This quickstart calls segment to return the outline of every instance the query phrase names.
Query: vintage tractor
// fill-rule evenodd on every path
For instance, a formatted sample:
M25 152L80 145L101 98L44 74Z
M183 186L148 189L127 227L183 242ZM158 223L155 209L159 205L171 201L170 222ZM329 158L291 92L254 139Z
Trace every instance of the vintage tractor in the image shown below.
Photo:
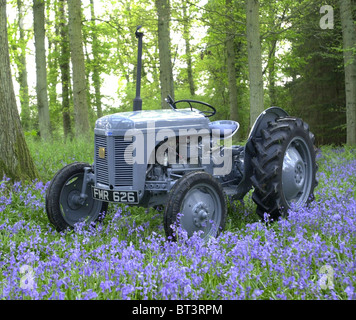
M128 205L148 207L163 206L163 222L166 235L175 238L171 225L179 221L190 237L196 230L204 238L217 235L224 229L227 212L227 199L242 199L252 188L258 214L262 219L266 212L274 221L280 216L285 216L292 204L303 206L313 198L317 170L314 147L314 137L306 123L299 118L291 117L282 108L272 107L264 111L257 119L244 146L231 145L231 138L239 128L239 123L230 120L214 121L208 120L217 112L214 107L206 103L194 100L173 100L169 95L166 100L171 109L153 110L143 110L140 95L142 40L143 33L137 28L136 33L138 40L138 59L136 97L133 104L133 111L111 114L98 119L95 126L95 151L93 164L76 162L63 167L53 178L46 192L46 210L50 222L60 231L73 227L79 221L95 222L108 207L108 203L123 203Z

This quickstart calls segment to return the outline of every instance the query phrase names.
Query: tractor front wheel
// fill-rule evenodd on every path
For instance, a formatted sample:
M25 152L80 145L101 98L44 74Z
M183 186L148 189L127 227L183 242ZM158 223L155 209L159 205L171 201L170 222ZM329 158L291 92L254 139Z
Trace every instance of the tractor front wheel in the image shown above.
M108 206L108 202L103 202L93 199L91 195L90 184L87 185L86 192L87 198L84 200L80 198L84 176L84 167L90 167L89 163L75 162L60 169L51 181L46 193L46 207L47 215L50 221L55 227L58 232L62 231L68 228L73 228L76 222L85 221L88 223L97 221L101 213L106 212Z

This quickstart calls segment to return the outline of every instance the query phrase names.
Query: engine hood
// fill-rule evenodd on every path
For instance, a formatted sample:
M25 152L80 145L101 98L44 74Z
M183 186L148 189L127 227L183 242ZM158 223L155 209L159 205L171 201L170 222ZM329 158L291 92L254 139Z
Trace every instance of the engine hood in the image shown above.
M196 110L186 109L175 110L169 109L164 109L160 110L147 110L116 113L102 117L97 120L95 126L95 134L108 135L121 135L130 129L138 129L142 131L153 129L161 129L168 128L174 130L178 130L182 128L188 128L186 129L194 128L198 130L204 128L209 128L209 120L203 115Z

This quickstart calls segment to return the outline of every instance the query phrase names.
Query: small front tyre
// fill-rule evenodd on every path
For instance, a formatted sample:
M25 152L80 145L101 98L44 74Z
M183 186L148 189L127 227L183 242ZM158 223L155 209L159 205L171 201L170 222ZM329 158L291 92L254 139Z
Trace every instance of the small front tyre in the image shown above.
M99 201L92 198L91 191L91 185L87 184L86 193L87 197L84 201L80 201L80 196L82 188L84 176L84 167L90 167L89 163L75 162L60 169L51 181L46 193L46 209L47 215L50 221L55 227L58 232L62 231L68 228L73 228L76 223L82 221L88 223L97 221L102 213L107 211L108 203Z
M206 172L198 171L186 174L175 183L170 192L168 201L165 207L164 218L164 226L166 235L169 239L176 240L176 235L172 225L177 224L186 231L189 237L195 233L201 231L201 237L205 240L211 237L215 237L224 229L227 212L226 198L220 183L212 176Z

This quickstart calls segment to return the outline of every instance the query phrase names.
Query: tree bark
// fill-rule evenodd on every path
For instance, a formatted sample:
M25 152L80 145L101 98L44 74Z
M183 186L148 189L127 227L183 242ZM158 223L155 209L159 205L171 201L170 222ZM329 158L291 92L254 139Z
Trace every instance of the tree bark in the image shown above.
M12 80L9 55L7 29L6 0L0 0L0 89L0 110L1 114L0 121L0 180L5 175L14 181L19 180L31 180L37 178L38 174L30 154L26 143L21 125L16 103Z
M69 49L68 28L66 19L66 15L65 6L66 0L60 0L59 3L58 18L59 22L60 42L61 53L59 58L59 62L61 74L62 100L62 113L64 136L65 140L73 138L72 126L71 122L70 113L70 98L69 100L70 92L70 53Z
M192 58L190 42L190 36L189 17L187 11L186 5L184 4L182 10L183 8L183 36L185 43L185 49L187 65L187 75L190 92L191 96L195 96L195 88L193 75L192 66Z
M346 105L347 138L347 145L356 145L356 58L353 53L356 43L356 29L352 15L352 7L351 0L339 0L340 8L340 12L342 28L343 38L344 61L345 79Z
M156 0L156 6L158 17L158 45L159 49L160 69L161 98L161 104L162 108L167 108L169 107L165 100L168 94L174 99L174 90L173 77L171 56L170 43L170 31L169 27L170 21L170 4L169 0Z
M20 52L18 68L19 68L19 75L18 80L20 87L19 96L20 94L21 110L21 121L23 129L27 132L30 128L30 122L31 118L30 113L29 99L28 76L26 58L26 44L27 40L25 38L25 32L23 28L22 22L23 18L23 0L17 0L18 16L19 33L20 39L19 37Z
M229 99L230 119L236 121L240 121L238 109L238 96L237 77L236 64L235 66L236 57L235 50L236 50L234 42L234 28L231 21L227 20L226 25L227 23L226 30L227 30L226 37L226 54L227 58L226 61L227 65L228 83L229 95ZM225 5L226 5L227 15L231 12L231 0L226 0Z
M85 71L85 66L83 48L83 44L81 12L81 0L68 0L69 22L69 39L71 55L73 80L73 98L74 108L75 130L77 136L88 136L90 131L89 124L89 117L87 95L87 89Z
M260 30L259 25L259 0L246 0L246 22L247 20L246 28L247 40L248 58L249 70L250 92L250 127L252 127L257 117L264 109L264 101L263 97L264 93L263 88L262 63L261 56Z
M39 127L40 134L42 140L48 140L51 134L50 131L50 122L49 109L47 87L46 53L45 48L45 29L44 25L45 21L45 17L44 13L45 9L45 5L44 0L33 0L33 11L34 25L36 66L36 90L38 111Z
M268 66L268 75L269 83L268 87L270 102L270 106L276 106L276 101L275 80L275 66L276 50L276 46L277 40L273 40L271 44L270 43L270 48Z
M58 99L57 86L59 82L59 59L58 55L59 49L59 41L58 37L59 31L59 23L58 19L55 19L54 24L55 34L49 33L47 36L48 49L47 60L47 70L48 96L49 104L52 110L59 104ZM51 3L51 1L47 1L48 6L46 11L48 15L53 10L57 15L58 7L58 1ZM45 28L50 31L51 28L51 23L48 18L46 21Z
M100 74L99 69L99 59L98 48L100 44L99 43L97 39L95 27L95 17L94 4L94 0L90 0L91 17L92 31L92 45L93 63L92 78L94 86L95 94L95 104L97 112L97 116L98 118L102 117L103 113L102 114L101 92Z

